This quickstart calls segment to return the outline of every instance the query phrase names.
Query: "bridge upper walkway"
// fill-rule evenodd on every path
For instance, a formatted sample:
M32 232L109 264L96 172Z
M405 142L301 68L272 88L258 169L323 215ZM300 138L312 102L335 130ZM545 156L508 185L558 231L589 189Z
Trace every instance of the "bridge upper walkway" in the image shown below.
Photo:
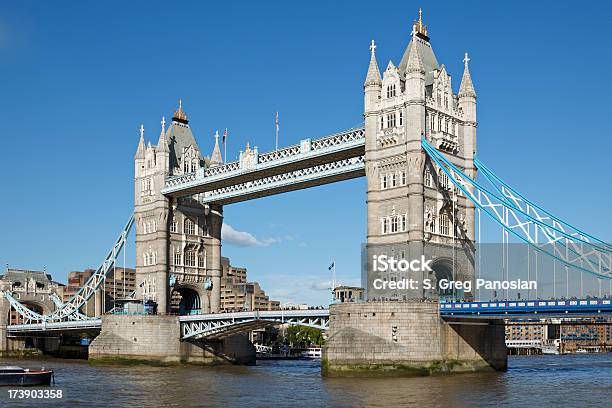
M365 176L365 165L363 156L365 152L365 132L363 128L355 128L314 140L308 139L302 140L298 144L260 155L256 149L242 153L240 160L186 174L168 178L162 191L165 195L174 197L201 194L199 200L204 203L211 202L222 204L228 204L251 199L357 177Z

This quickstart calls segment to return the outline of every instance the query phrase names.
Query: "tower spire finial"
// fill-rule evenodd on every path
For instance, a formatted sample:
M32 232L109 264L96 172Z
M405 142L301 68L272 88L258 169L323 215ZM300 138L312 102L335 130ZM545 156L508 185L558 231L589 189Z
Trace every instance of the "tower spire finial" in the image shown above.
M371 55L370 62L364 86L372 85L375 86L380 86L382 83L380 74L377 63L376 58L375 52L377 47L375 42L372 38L370 46Z
M183 99L179 98L179 106L177 110L174 113L172 120L175 121L185 124L189 123L188 122L188 119L186 114L183 109L182 104L182 100Z
M144 132L144 128L143 124L141 124L139 130L140 136L138 145L135 157L137 159L144 159L145 155L145 151Z
M468 64L471 59L469 57L467 52L466 52L463 59L464 65L464 71L458 94L458 98L469 97L476 97L475 91L471 77Z
M162 119L160 123L161 123L161 132L164 133L165 133L165 118L166 117L162 116Z
M419 8L419 15L418 20L415 20L413 26L413 31L415 30L420 34L421 34L426 37L428 37L428 31L427 27L423 22L422 14L422 10L423 9Z

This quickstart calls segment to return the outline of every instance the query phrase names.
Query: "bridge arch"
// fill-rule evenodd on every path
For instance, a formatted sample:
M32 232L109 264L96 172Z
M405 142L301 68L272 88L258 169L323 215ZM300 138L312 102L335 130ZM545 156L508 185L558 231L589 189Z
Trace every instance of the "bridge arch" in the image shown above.
M171 312L181 315L196 314L205 313L209 311L209 301L204 288L192 283L178 283L172 288L171 299Z
M462 274L457 261L453 266L453 260L449 258L444 257L436 259L432 262L431 267L433 271L432 281L432 285L435 285L434 293L436 293L441 300L451 300L453 297L453 288L440 288L440 282L443 281L449 282L455 280L461 280ZM456 298L463 298L464 293L463 290L458 290L454 292ZM454 268L454 274L452 273Z

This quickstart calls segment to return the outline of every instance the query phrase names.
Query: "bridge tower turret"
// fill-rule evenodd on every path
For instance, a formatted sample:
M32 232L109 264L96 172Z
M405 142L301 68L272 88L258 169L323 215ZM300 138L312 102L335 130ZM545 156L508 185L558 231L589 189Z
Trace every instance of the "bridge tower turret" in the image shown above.
M411 38L398 67L390 61L380 81L373 50L365 86L365 107L367 199L367 238L368 298L390 297L403 299L444 296L449 294L424 290L423 281L430 278L433 283L442 278L464 279L473 277L473 240L474 208L452 186L448 179L429 161L421 147L421 139L425 137L461 167L473 169L472 160L475 144L475 94L467 71L469 81L456 97L452 90L451 78L443 64L439 65L432 48L427 28L419 10L419 18L412 26ZM384 255L400 260L432 259L433 271L373 271L373 256ZM418 284L418 290L377 291L372 287L375 278L391 281L414 279Z
M169 173L169 148L165 136L165 120L162 118L162 129L157 146L152 146L150 142L144 148L144 130L141 125L140 139L135 161L135 195L134 204L136 239L136 285L137 291L136 300L151 300L157 303L158 313L163 314L167 313L169 301L167 284L168 280L168 226L169 200L160 193L166 177Z

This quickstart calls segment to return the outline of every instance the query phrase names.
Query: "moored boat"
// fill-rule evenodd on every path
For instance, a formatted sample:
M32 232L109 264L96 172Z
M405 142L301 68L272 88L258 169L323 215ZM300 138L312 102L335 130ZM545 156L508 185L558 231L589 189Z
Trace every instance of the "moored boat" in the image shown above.
M322 349L319 347L310 347L301 353L304 358L313 359L321 359L322 355Z
M53 370L45 370L44 368L37 370L30 369L14 366L0 366L0 386L29 386L50 385L53 378Z

